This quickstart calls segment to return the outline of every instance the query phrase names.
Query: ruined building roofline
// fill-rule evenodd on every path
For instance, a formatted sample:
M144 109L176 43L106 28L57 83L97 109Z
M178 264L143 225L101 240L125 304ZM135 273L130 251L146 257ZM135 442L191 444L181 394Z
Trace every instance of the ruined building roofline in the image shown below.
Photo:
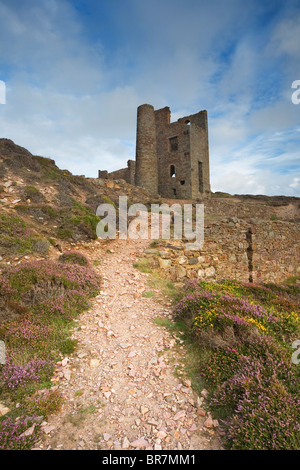
M172 124L174 122L181 122L187 119L199 116L200 114L205 113L207 116L207 110L205 109L203 110L201 110L196 113L191 114L177 119L177 121L174 121L170 123ZM169 112L171 117L171 112L170 107L166 107L155 110L152 105L152 109L153 107L155 114L157 114L165 112ZM144 105L147 106L151 106L151 105Z

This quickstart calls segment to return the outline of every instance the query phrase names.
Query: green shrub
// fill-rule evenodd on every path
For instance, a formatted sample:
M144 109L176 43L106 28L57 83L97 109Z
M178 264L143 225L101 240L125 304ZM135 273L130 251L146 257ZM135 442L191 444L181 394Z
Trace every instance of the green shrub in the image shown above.
M46 417L59 411L63 402L63 399L59 391L55 390L47 390L42 392L42 394L37 393L30 397L26 397L23 404L23 408L25 408L27 414Z
M24 220L19 217L12 215L6 215L0 214L0 254L9 254L7 255L19 254L23 255L33 253L39 253L43 255L48 254L49 245L48 241L35 233L32 229L28 227Z
M61 239L62 240L68 240L72 239L74 235L74 231L70 229L61 227L57 230L57 235L56 233L57 238Z
M73 353L76 347L77 343L77 341L70 338L65 339L65 340L58 344L58 347L62 355L69 355Z
M58 260L59 262L68 264L77 264L83 266L88 266L89 262L87 258L82 253L75 251L71 251L61 255Z
M31 202L37 203L41 203L45 202L45 198L41 192L35 187L30 185L27 186L26 185L23 192L25 200L30 199Z

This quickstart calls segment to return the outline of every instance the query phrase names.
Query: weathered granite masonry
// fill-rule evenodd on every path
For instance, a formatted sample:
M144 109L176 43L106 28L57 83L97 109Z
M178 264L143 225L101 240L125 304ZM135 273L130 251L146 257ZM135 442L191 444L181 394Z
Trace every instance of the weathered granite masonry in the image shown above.
M202 199L210 194L209 153L207 111L201 111L196 114L184 117L175 122L171 123L171 115L169 106L155 111L153 105L145 104L138 107L137 115L136 160L135 167L133 161L129 159L127 168L110 173L99 171L99 178L124 179L129 183L142 187L153 194L158 194L165 198L184 199Z
M169 278L176 281L181 281L185 278L214 279L228 278L249 282L281 282L290 277L300 276L300 198L255 196L239 196L231 197L213 197L204 203L204 221L205 225L204 244L201 250L195 251L186 250L186 242L182 240L156 240L153 247L149 247L146 254L153 263L153 268L159 269ZM131 202L142 202L149 209L154 202L161 204L170 201L159 198L155 201L152 195L143 188L132 186L121 180L97 179L105 195L112 197L127 195ZM181 204L193 201L173 201Z
M281 282L290 277L300 275L300 223L278 221L254 220L250 222L236 217L229 218L217 221L208 221L205 225L204 245L202 249L198 251L185 250L186 244L184 240L159 240L156 246L147 250L146 256L153 258L154 266L163 272L169 278L175 281L180 281L186 278L194 278L210 280L226 278L249 282Z
M150 105L143 105L138 108L137 121L136 155L136 161L135 184L146 189L151 193L155 194L158 193L158 164L157 155L156 132L156 125L154 108Z

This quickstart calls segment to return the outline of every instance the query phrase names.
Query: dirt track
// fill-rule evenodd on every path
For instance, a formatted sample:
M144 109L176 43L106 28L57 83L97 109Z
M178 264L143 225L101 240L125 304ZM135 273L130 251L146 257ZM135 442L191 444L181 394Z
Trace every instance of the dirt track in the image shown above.
M95 268L103 278L102 289L89 311L81 315L77 325L81 328L72 335L79 341L76 352L57 366L55 381L65 398L62 410L58 415L50 417L49 422L44 424L44 438L38 447L46 449L137 449L172 450L219 449L221 445L208 415L203 416L203 397L197 397L192 390L188 380L179 380L174 376L175 366L181 363L180 352L184 352L165 328L157 326L153 321L156 317L170 316L170 307L142 295L147 289L147 276L133 267L133 263L143 252L149 242L142 240L110 241L111 252L107 252L97 243L86 253L92 261L99 260L101 264Z

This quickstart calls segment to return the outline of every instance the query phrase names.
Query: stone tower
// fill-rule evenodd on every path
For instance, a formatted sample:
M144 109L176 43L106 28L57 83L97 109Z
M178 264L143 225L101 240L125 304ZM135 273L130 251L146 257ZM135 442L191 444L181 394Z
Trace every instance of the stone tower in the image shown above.
M205 111L179 119L171 124L171 117L170 108L166 107L155 111L153 106L145 104L138 108L137 123L136 168L135 185L143 187L153 193L157 193L164 197L184 199L196 199L210 194L209 155L207 112Z
M135 184L148 190L149 192L154 194L158 192L158 167L157 169L158 162L157 157L156 134L155 112L153 106L146 104L139 106L137 113L137 125L136 150Z

